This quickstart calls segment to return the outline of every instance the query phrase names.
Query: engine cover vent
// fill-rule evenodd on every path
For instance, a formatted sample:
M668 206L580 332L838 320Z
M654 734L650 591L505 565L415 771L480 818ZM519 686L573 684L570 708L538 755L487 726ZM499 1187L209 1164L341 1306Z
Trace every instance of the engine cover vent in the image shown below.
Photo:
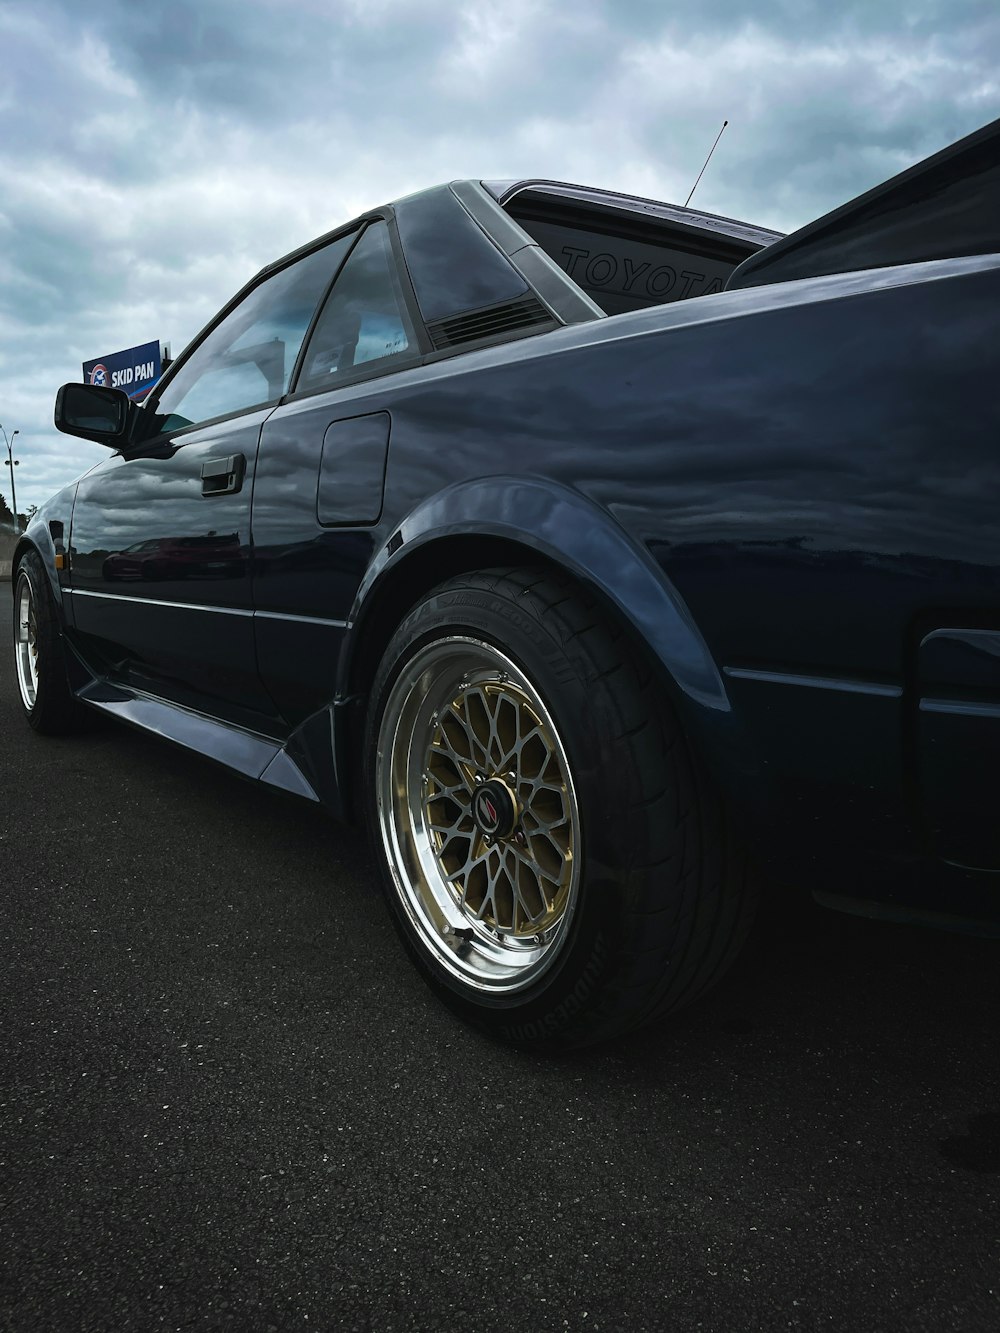
M466 343L554 323L552 317L536 297L530 295L519 299L465 314L446 318L426 325L435 350L443 350Z

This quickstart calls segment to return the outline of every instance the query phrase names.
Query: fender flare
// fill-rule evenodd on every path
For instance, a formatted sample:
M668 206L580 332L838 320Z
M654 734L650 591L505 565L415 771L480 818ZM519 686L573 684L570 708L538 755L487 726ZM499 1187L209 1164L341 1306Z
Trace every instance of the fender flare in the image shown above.
M338 698L360 720L366 688L353 688L355 665L368 626L377 622L372 613L394 580L406 577L406 563L451 540L499 542L531 552L570 574L600 597L646 647L695 753L727 799L729 807L749 836L772 794L770 779L730 701L721 672L683 599L651 556L601 506L570 487L539 478L496 476L457 483L423 502L400 523L370 563L351 609L338 675ZM338 771L345 774L357 760L358 731L350 741L343 729L338 739ZM424 582L417 596L434 586Z
M541 478L497 476L456 483L423 502L403 520L370 564L356 596L348 622L348 640L341 662L340 685L346 687L352 676L351 667L359 632L382 589L405 568L406 562L430 544L456 538L500 539L531 549L548 562L557 565L597 592L636 631L690 705L723 713L731 711L722 675L684 602L651 557L602 507L571 488Z
M71 549L71 526L78 485L77 481L50 496L35 513L19 538L12 555L12 577L17 564L28 550L34 550L42 561L55 607L60 630L65 630L68 624L72 624L71 615L67 615L68 601L63 595L64 589L56 570L57 539L63 542L63 550L68 555Z
M32 518L25 532L21 534L12 554L11 574L12 584L19 563L27 552L32 551L40 556L61 629L66 626L66 606L55 566L55 545L48 524L37 515Z

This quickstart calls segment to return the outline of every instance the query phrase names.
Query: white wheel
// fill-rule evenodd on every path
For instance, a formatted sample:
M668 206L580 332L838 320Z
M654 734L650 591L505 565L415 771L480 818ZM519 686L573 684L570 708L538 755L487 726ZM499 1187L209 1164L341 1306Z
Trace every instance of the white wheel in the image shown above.
M30 712L36 705L38 685L38 650L37 627L32 589L23 565L19 573L15 591L14 612L15 667L23 705Z
M21 699L28 722L36 731L47 734L58 734L74 729L82 710L70 691L66 667L66 653L53 598L39 554L33 550L25 553L18 565L14 581L13 626L15 669Z

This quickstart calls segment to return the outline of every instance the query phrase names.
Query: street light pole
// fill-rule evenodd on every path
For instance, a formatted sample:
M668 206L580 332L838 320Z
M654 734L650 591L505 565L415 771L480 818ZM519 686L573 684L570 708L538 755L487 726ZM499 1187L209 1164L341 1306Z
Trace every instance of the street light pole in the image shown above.
M14 468L20 461L12 459L12 442L20 430L15 429L8 440L6 431L0 422L0 430L3 434L8 454L6 465L10 467L10 473L12 494L14 529L15 533L20 532L20 525L16 501L16 492Z

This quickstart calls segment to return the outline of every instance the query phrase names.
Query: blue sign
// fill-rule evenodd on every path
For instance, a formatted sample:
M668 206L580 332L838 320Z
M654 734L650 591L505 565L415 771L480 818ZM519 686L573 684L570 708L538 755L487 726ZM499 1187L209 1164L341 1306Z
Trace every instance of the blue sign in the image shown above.
M83 363L83 377L85 383L121 389L132 399L140 399L153 387L161 376L163 359L160 342L155 341Z

